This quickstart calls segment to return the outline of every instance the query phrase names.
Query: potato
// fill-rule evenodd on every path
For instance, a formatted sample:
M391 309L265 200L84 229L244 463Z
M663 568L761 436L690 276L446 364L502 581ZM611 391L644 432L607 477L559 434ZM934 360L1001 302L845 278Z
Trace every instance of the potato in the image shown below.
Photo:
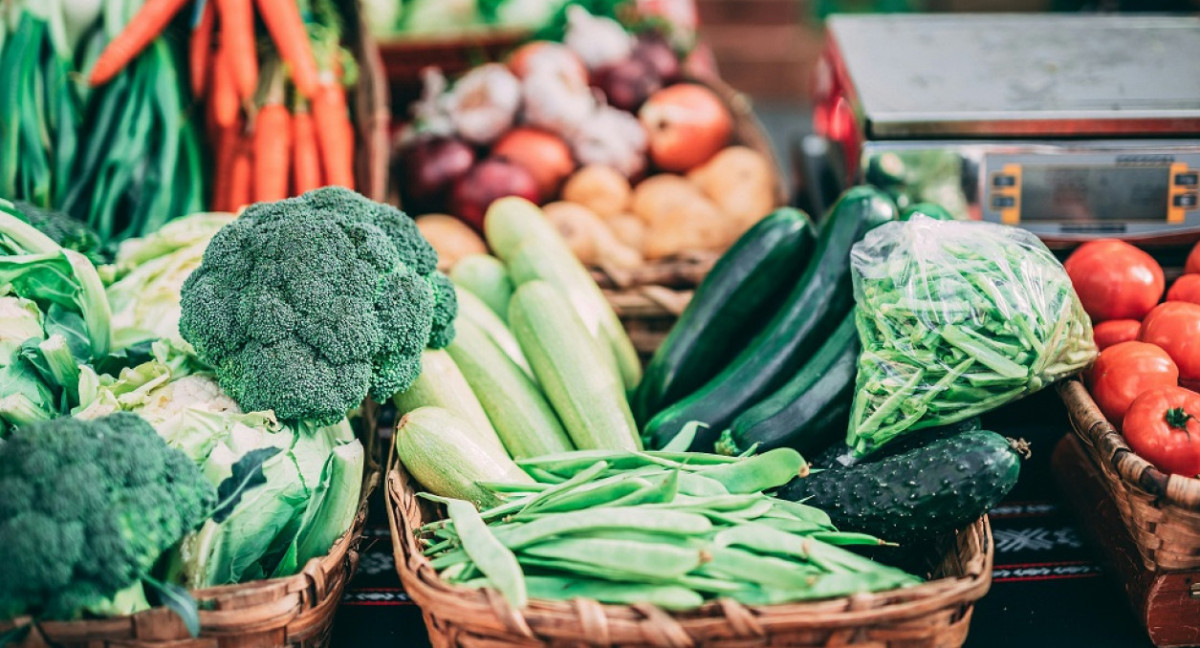
M548 220L553 223L578 259L586 265L610 265L626 269L640 266L643 262L641 254L618 240L611 229L592 211L581 205L563 201L546 204L542 209Z
M731 146L717 153L711 160L688 173L688 179L701 189L724 213L737 222L739 235L775 208L775 199L771 161L761 154L745 146Z
M728 247L736 237L734 223L709 200L702 196L696 196L691 199L675 203L657 213L649 223L645 235L643 254L648 259L659 259L688 251L701 250L721 251Z
M562 199L586 207L598 216L605 217L618 214L626 211L630 200L631 190L628 180L619 172L611 167L600 165L589 165L583 167L568 178L562 190Z
M482 238L466 224L455 217L443 214L426 214L416 218L416 223L422 234L438 253L438 268L445 271L452 267L460 258L473 254L486 254L488 250Z
M633 193L632 212L648 224L652 224L660 215L673 209L680 204L685 204L704 197L698 187L688 181L682 176L664 173L650 177L638 184Z
M638 217L630 213L624 213L606 218L606 223L620 242L636 250L641 250L644 244L646 229L645 223Z

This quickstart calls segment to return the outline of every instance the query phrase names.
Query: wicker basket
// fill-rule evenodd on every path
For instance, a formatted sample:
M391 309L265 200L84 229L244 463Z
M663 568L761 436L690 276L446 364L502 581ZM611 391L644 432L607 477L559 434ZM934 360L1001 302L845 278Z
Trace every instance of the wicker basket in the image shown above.
M416 496L415 483L399 463L393 461L385 491L397 571L408 595L420 606L434 648L561 645L650 646L666 648L784 646L869 646L873 648L949 648L961 646L967 635L974 602L986 593L991 583L993 552L991 533L987 518L982 518L960 533L931 571L937 579L903 590L823 601L751 608L729 600L716 601L689 613L672 615L652 605L614 606L581 599L568 602L532 601L525 611L514 611L496 591L472 589L443 583L419 548L414 531L438 514L430 504Z
M292 576L191 591L200 606L200 635L192 638L178 616L168 608L158 607L131 616L67 622L39 622L16 644L16 648L39 648L46 645L61 648L273 648L281 646L307 648L326 646L343 589L357 568L358 550L367 515L369 496L379 481L379 469L369 464L365 473L361 501L354 523L324 557L310 559L301 572ZM19 618L8 622L0 621L0 635L31 622L30 618Z
M1106 492L1116 505L1122 519L1134 540L1145 568L1150 571L1194 570L1200 568L1200 479L1165 474L1132 451L1114 427L1104 416L1082 383L1076 379L1060 383L1059 392L1067 408L1072 426L1091 458L1101 468Z
M694 252L652 262L632 270L608 268L591 268L593 277L606 293L611 304L626 328L636 349L645 356L656 350L688 303L694 290L713 267L720 254L711 252ZM721 98L732 114L734 126L733 141L759 152L772 162L776 206L788 203L788 192L768 137L754 113L750 98L715 77L691 80L707 86Z

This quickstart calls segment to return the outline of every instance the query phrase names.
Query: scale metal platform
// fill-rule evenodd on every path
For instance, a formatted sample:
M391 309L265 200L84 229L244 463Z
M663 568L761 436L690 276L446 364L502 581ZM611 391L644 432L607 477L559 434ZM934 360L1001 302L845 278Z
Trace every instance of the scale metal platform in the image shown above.
M817 72L816 130L838 144L851 176L882 186L903 202L937 201L961 217L1025 226L1052 244L1071 246L1089 238L1115 236L1154 245L1182 244L1200 239L1200 16L1178 16L1046 14L1030 15L911 15L831 17L828 42Z

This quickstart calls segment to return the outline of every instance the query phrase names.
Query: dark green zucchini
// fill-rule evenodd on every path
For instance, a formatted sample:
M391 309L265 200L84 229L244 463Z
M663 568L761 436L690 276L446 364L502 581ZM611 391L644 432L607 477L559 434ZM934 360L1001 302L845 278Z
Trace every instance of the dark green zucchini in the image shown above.
M732 441L737 448L745 449L756 443L760 452L779 447L792 447L807 457L822 450L846 434L849 409L853 398L859 342L852 310L802 370L774 393L736 418L730 428ZM846 419L827 421L833 412L845 412Z
M650 447L663 447L690 421L699 421L707 424L693 442L691 450L711 450L720 433L738 416L789 379L839 324L853 305L849 258L851 247L871 229L896 218L896 207L886 195L871 187L859 186L846 191L833 206L819 237L815 252L804 273L766 327L717 375L695 392L656 415L645 427L643 435Z
M725 364L746 345L756 331L750 324L768 321L780 305L782 298L804 271L815 243L815 228L808 215L799 210L785 207L772 212L747 231L718 261L697 289L692 299L650 361L632 402L636 419L641 424L667 406L692 392L718 373Z
M946 221L951 221L956 220L950 212L940 205L933 203L924 202L912 205L906 208L901 211L900 220L905 221L911 220L912 217L918 214L937 220Z
M895 542L912 542L963 527L991 509L1013 488L1018 478L1020 457L1015 443L996 433L982 430L970 431L922 436L923 444L910 443L900 452L893 452L846 467L829 468L792 481L779 491L778 496L791 500L802 500L827 512L840 530L864 532Z

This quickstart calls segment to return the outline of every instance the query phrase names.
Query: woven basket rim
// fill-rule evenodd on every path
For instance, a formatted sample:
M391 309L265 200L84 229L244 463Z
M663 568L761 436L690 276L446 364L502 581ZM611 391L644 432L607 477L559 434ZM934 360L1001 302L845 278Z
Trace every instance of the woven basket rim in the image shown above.
M533 600L524 612L514 611L498 592L488 589L475 589L444 583L419 549L411 520L415 514L404 511L404 505L417 507L414 482L392 453L384 491L388 518L391 529L396 569L409 596L424 609L427 621L440 609L458 609L454 619L468 625L477 624L539 640L532 629L552 625L550 618L578 618L583 626L594 625L599 614L602 626L609 622L635 623L648 618L663 628L661 637L642 637L645 641L664 646L691 645L691 635L705 635L717 627L749 638L767 631L846 629L883 624L909 623L943 610L958 608L967 610L988 591L991 583L994 549L990 525L985 515L961 532L956 539L954 553L965 575L935 579L905 589L826 600L767 606L745 606L727 599L712 602L687 613L671 614L646 603L629 606L604 604L587 600L559 601ZM594 637L593 632L580 632L578 636Z
M1072 378L1059 382L1057 389L1068 410L1072 429L1095 459L1111 467L1121 479L1123 485L1153 498L1156 506L1174 506L1190 511L1200 512L1200 479L1164 473L1135 452L1101 411L1080 379Z

